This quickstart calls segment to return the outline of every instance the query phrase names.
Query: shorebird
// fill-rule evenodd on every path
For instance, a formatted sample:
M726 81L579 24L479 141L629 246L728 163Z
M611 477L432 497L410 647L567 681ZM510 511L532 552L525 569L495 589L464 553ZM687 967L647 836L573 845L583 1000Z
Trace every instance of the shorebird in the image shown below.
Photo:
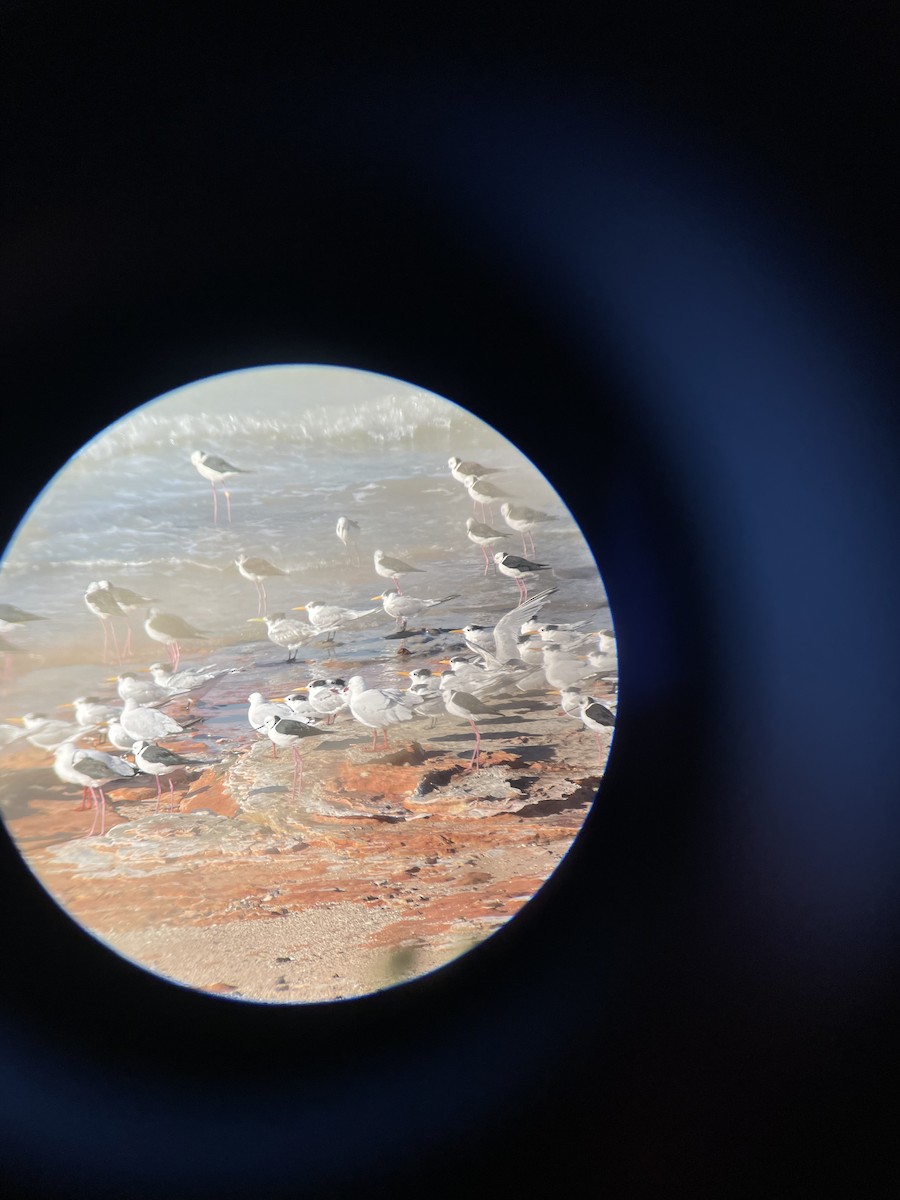
M478 769L479 765L481 735L476 723L475 717L486 715L498 715L496 710L484 704L477 696L452 685L442 687L445 710L451 715L469 722L475 734L476 741L474 750L469 765L469 769Z
M131 751L134 743L134 737L126 733L119 719L108 722L107 727L107 739L110 744L123 751Z
M487 575L492 560L488 556L486 547L496 545L510 536L497 530L489 525L476 521L471 517L466 520L467 537L482 550L485 566L483 574Z
M76 772L73 765L75 756L81 749L72 741L68 741L61 744L55 751L53 767L54 772L61 781L81 787L82 793L80 810L84 810L87 806L86 799L89 790L93 799L94 781L81 772Z
M481 479L469 474L464 477L463 481L473 502L481 507L482 522L484 522L486 504L489 514L488 522L492 519L492 505L494 501L505 499L509 494L488 481Z
M526 559L501 552L495 552L494 557L499 572L515 579L519 590L520 601L527 601L527 585L525 581L527 576L540 571L552 569L549 565L535 562Z
M240 668L206 669L189 669L174 671L171 666L160 663L153 663L149 669L157 687L161 689L166 698L187 697L188 705L199 699L216 683L227 675L240 673Z
M358 523L345 516L338 517L336 529L336 535L340 539L350 555L355 565L360 565L360 558L356 535L360 530Z
M456 456L451 456L448 460L448 466L452 476L456 481L465 484L466 478L470 476L477 479L492 473L498 473L503 468L489 467L474 461L462 461Z
M118 720L125 732L134 740L153 740L170 735L183 732L183 726L157 708L142 707L133 699L127 699Z
M88 731L84 727L52 718L42 713L27 713L22 716L21 720L25 729L25 740L42 749L55 750L63 743L78 737Z
M580 658L576 658L554 643L545 643L543 647L543 666L545 678L550 687L561 691L574 686L579 686L583 683L595 681L598 677L596 670Z
M235 562L241 575L255 584L258 596L258 615L268 608L264 582L266 578L278 576L285 576L287 573L261 557L249 557L242 554Z
M179 616L162 612L159 608L154 607L149 610L148 616L144 623L144 628L149 637L158 642L165 644L174 670L177 670L180 660L180 640L206 639L207 635L203 633Z
M585 696L579 687L573 686L559 690L558 693L560 698L559 702L560 708L565 715L572 717L580 718L580 707Z
M276 700L266 700L260 692L253 692L248 697L248 722L256 732L263 734L266 720L271 716L288 718L292 716L292 709L287 703ZM273 758L277 752L273 743Z
M111 630L115 649L115 663L122 662L113 618L121 616L125 618L126 614L108 590L102 587L100 581L94 581L89 584L84 595L84 600L88 610L98 617L101 621L104 641L102 655L104 663L109 661L109 633Z
M127 632L125 644L123 648L123 655L127 657L132 651L132 628L130 616L132 612L146 609L155 603L154 599L145 597L129 589L113 585L109 580L99 580L98 588L110 596L125 614L127 626Z
M10 604L2 603L0 607L0 633L4 633L33 621L47 619L41 616L28 612Z
M170 794L170 808L174 807L174 790L171 777L176 771L192 766L210 765L213 760L203 760L186 758L165 747L146 740L138 740L133 743L132 751L137 769L141 772L155 777L157 785L157 798L155 812L159 809L162 791L161 786L161 776L167 776Z
M302 779L303 762L298 748L304 739L325 734L329 731L300 720L270 715L265 722L265 731L273 745L273 751L278 747L290 746L294 762L294 772L292 788L292 800L296 798Z
M616 718L614 713L605 703L589 696L584 696L578 708L578 713L585 727L595 733L597 741L598 751L601 767L603 751L600 734L602 729L614 727Z
M212 487L214 503L214 524L218 523L218 507L216 487L217 483L221 484L226 500L228 522L231 523L230 500L230 495L225 485L225 480L234 475L245 473L251 473L244 469L234 466L219 456L196 450L191 455L191 461L201 476L210 481Z
M105 831L106 798L104 788L110 784L134 776L137 772L133 766L120 757L93 750L79 749L70 743L59 747L54 759L54 770L62 781L74 783L91 792L95 810L94 820L87 836L92 836L96 827L98 812L101 818L101 837ZM82 806L86 794L82 791ZM99 809L97 803L97 794L100 798Z
M431 727L434 727L436 716L445 711L440 679L428 667L419 667L410 672L401 671L400 674L410 679L410 684L407 690L410 704L418 715L432 717Z
M413 711L406 693L399 689L388 688L384 689L368 688L362 676L353 676L348 681L344 693L348 701L351 714L357 721L373 730L372 751L376 748L378 730L382 731L384 748L389 746L387 731L388 726L413 719Z
M397 588L388 588L378 595L371 598L375 600L381 599L384 611L397 622L398 629L402 630L406 629L408 619L420 615L426 610L454 599L458 598L458 594L451 594L439 599L422 599L402 594Z
M93 727L105 723L116 716L118 709L95 697L91 696L82 696L61 707L73 707L75 718L80 727Z
M537 634L545 622L539 621L535 615L521 624L520 629L520 633L528 635ZM555 628L560 630L571 631L582 628L587 623L586 619L578 621L562 623L558 622L555 623Z
M274 644L288 651L287 663L294 662L298 650L313 638L317 632L312 626L287 617L282 611L261 617L249 618L250 622L262 621L266 624L268 637Z
M132 699L140 705L155 705L163 702L170 697L168 689L153 681L140 678L135 672L125 672L115 678L118 694L123 703L128 699Z
M525 542L525 535L527 532L531 545L531 553L535 554L535 547L531 531L536 525L557 520L555 516L524 506L519 506L503 503L500 507L500 511L508 525L522 536L523 554L528 554L528 549Z
M382 550L374 550L374 564L376 572L382 577L391 579L397 588L398 592L402 595L402 590L399 583L399 576L413 572L422 573L423 569L412 566L402 560L385 555Z
M588 663L600 674L617 674L618 670L617 644L615 634L610 630L603 630L598 635L598 642L596 650L592 651L588 654Z
M531 619L557 591L557 587L549 587L522 601L497 621L492 630L473 624L449 631L466 635L467 644L472 651L478 654L490 665L498 667L519 659L518 631L523 621Z
M306 611L311 626L319 633L328 635L327 641L333 641L334 633L345 628L364 617L377 612L377 608L361 610L326 604L321 601L315 600L296 607L292 611Z
M555 643L565 650L572 650L583 646L589 641L596 636L594 633L575 630L567 630L553 623L540 625L538 635L542 643Z
M348 706L348 700L344 693L345 682L341 677L331 679L316 679L310 682L307 688L308 701L316 714L325 716L327 724L332 725L338 713Z
M449 668L441 675L441 688L446 691L447 687L457 687L474 695L480 699L508 690L518 683L517 675L519 664L513 669L486 666L481 662L472 662L462 656L454 656L449 659L440 661Z
M304 695L304 687L285 695L283 702L290 710L291 716L303 720L309 720L314 723L318 720L318 715L309 700L308 695Z

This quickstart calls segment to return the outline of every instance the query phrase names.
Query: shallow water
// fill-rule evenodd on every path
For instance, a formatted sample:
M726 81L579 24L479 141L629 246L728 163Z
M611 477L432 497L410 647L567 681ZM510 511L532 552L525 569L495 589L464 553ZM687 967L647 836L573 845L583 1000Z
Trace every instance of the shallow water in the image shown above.
M308 367L244 372L205 381L146 405L96 437L63 469L33 505L2 561L0 598L44 617L6 635L26 653L9 656L2 693L6 717L28 711L52 711L77 695L116 696L110 676L166 658L165 648L148 638L140 625L145 613L132 614L134 655L120 667L103 662L101 625L82 600L89 582L105 578L143 594L206 632L208 641L183 645L183 665L211 661L243 672L213 690L198 709L205 715L200 737L230 739L247 736L244 699L251 690L279 696L317 674L362 671L370 683L397 685L401 662L433 662L462 641L450 633L434 641L385 639L396 628L374 598L389 583L375 573L371 555L377 547L422 569L402 580L405 593L431 598L459 595L429 613L428 624L451 630L471 621L489 626L519 601L515 581L484 569L482 553L466 538L465 523L474 505L446 467L451 453L503 469L490 478L514 499L555 516L537 534L535 558L552 566L530 586L559 588L544 612L548 620L594 616L602 628L612 623L591 552L561 500L529 461L491 428L456 405L393 380L329 368ZM265 637L265 627L249 620L257 611L256 586L239 575L234 559L242 552L267 559L288 573L267 583L268 611L287 611L312 599L378 611L338 637L336 650L315 643L294 668ZM214 452L248 471L229 480L233 519L230 525L220 490L218 525L214 524L211 488L189 461L193 448ZM341 514L360 524L358 564L334 532ZM522 554L521 536L509 531L508 551ZM497 508L491 523L508 530Z

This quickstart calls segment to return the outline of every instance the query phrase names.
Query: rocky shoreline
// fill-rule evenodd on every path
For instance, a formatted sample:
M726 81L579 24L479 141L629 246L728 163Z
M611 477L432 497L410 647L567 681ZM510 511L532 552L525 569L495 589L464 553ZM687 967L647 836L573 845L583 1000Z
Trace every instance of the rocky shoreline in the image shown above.
M557 867L581 827L599 786L611 735L605 731L601 745L577 720L563 716L546 694L496 700L498 715L483 719L481 769L467 769L474 739L468 726L447 716L405 724L390 750L369 751L370 738L345 714L305 757L302 790L295 801L291 796L293 760L245 727L237 736L171 743L181 754L217 760L190 777L176 775L173 811L156 810L156 784L145 776L110 791L106 834L84 837L90 817L55 778L46 753L24 743L4 749L0 802L8 827L37 878L73 917L117 952L171 980L213 993L254 1001L309 1002L364 994L434 969L488 936L518 911ZM236 713L247 695L247 674L234 676L210 697L217 709Z

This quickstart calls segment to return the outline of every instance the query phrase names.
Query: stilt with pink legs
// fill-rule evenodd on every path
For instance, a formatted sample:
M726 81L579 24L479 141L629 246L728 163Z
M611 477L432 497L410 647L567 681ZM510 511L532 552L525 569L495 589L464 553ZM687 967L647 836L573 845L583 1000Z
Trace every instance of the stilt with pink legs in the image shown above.
M100 580L97 587L111 597L125 615L127 626L127 632L125 642L122 651L122 658L129 658L133 652L133 630L131 620L131 614L136 611L146 610L155 602L153 598L147 598L127 588L115 586L108 580Z
M209 481L212 487L214 507L214 524L218 524L218 503L216 485L221 483L226 502L228 524L231 524L230 495L225 485L225 480L234 475L250 473L244 469L235 466L218 456L195 450L191 455L191 461L201 476Z
M421 573L423 569L411 565L402 560L387 555L380 549L374 551L374 561L375 571L383 578L391 579L397 589L399 594L403 594L400 586L399 577L405 574L416 572Z
M122 659L115 627L115 619L120 617L127 621L125 612L103 584L95 581L89 584L84 596L85 603L89 610L101 620L104 638L102 656L102 662L120 664ZM110 633L115 650L114 660L109 657L109 647Z
M467 537L480 548L484 558L484 575L486 575L493 560L488 555L486 547L495 547L510 536L499 531L488 525L476 521L472 518L468 518L466 522Z
M522 536L523 554L527 555L529 550L525 540L526 533L531 544L530 553L535 555L535 547L532 532L536 525L555 521L557 518L549 514L523 506L519 506L504 502L500 507L500 511L508 525Z
M174 790L171 776L176 772L194 766L206 766L215 760L201 760L184 757L167 748L146 740L141 740L134 743L132 749L137 770L142 773L154 776L157 784L157 796L155 812L159 810L162 795L161 777L167 776L170 795L169 810L174 809Z
M510 494L486 480L477 478L471 475L467 475L464 480L469 496L481 507L481 521L485 522L485 505L488 509L488 524L492 519L492 505L494 501L506 499Z
M292 801L297 798L302 782L303 765L299 747L304 740L325 734L330 732L308 721L282 717L272 714L266 718L264 727L267 735L273 743L273 748L287 747L291 748L294 765L292 788Z
M489 715L499 715L497 710L485 704L475 696L468 692L454 688L450 686L442 686L444 705L449 714L463 720L468 721L475 735L475 747L469 765L469 769L478 769L480 765L480 749L481 735L475 720L476 716ZM452 680L452 672L446 672L442 680L447 676Z
M494 560L500 573L515 579L518 587L520 603L527 599L527 585L525 581L528 576L538 572L552 569L549 565L535 562L516 556L497 551L494 555Z
M88 837L93 836L96 829L98 816L100 820L100 836L105 833L106 802L105 787L132 777L137 773L134 767L123 758L98 751L80 748L70 741L58 747L54 756L54 772L65 782L73 783L82 788L82 809L85 801L85 791L91 791L94 819Z
M207 635L179 616L162 612L159 608L152 607L144 624L145 631L150 638L166 646L173 669L177 671L180 661L180 641L198 639L206 640Z
M267 600L265 588L265 579L277 576L285 576L286 572L275 566L263 558L246 556L242 554L235 562L241 575L256 585L258 600L257 616L263 616L267 611Z
M603 747L601 737L601 730L615 727L615 715L609 707L601 701L588 696L583 699L579 706L578 713L585 727L595 733L598 747L598 764L602 770L603 764Z

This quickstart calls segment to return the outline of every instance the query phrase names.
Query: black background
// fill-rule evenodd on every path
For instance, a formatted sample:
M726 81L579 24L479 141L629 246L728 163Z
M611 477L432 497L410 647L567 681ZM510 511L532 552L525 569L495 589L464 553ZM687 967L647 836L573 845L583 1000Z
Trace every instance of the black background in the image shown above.
M386 372L453 398L492 422L535 460L570 504L599 558L620 634L622 697L615 752L597 807L562 870L513 924L461 962L401 989L353 1003L273 1010L189 994L112 958L57 911L3 839L4 1178L27 1195L347 1195L511 1192L590 1187L611 1196L808 1194L814 1185L887 1195L896 1181L897 632L894 349L898 264L893 179L898 20L889 4L751 6L634 4L585 16L558 4L533 19L513 7L459 8L445 18L408 8L302 10L292 15L38 2L2 8L3 535L9 537L37 492L84 440L139 403L193 378L267 362L329 361ZM749 292L773 325L747 333L746 379L790 376L789 345L822 386L758 400L723 391L705 417L688 384L707 353L693 323L682 376L653 341L671 282L665 252L678 238L674 211L700 213L692 279L695 315L708 278L708 359L730 359L711 297ZM795 306L767 305L768 260L793 283ZM715 465L671 432L715 427ZM792 562L774 609L753 591ZM749 508L735 497L752 470L761 502ZM615 298L643 278L622 318ZM600 175L614 198L594 201Z

